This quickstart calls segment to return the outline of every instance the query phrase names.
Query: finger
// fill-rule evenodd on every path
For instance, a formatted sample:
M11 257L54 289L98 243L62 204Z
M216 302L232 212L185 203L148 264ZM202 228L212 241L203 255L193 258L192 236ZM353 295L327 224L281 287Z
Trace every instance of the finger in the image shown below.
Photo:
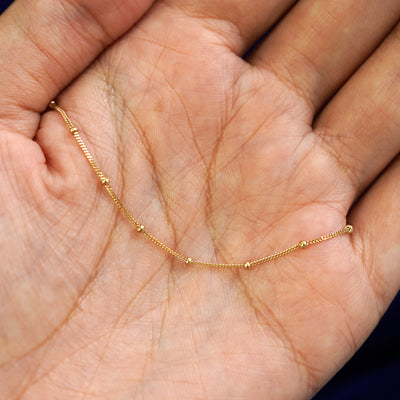
M195 0L179 0L170 3L174 7L179 9L189 16L201 22L208 29L216 33L229 48L237 54L242 55L252 46L254 42L270 28L297 0L258 0L254 1L232 0L205 0L201 1Z
M387 307L400 288L400 227L398 220L400 205L400 155L395 160L355 207L349 217L355 227L354 234L354 245L365 265L365 270L383 312Z
M318 110L326 101L343 83L363 61L379 44L393 27L399 18L400 14L400 2L396 0L385 0L372 2L368 0L341 0L329 2L322 0L304 0L299 2L272 32L261 46L249 59L250 63L264 67L273 72L282 81L298 93L313 110Z
M322 113L315 124L315 130L320 146L334 158L340 168L344 180L350 182L357 196L362 193L365 189L385 167L400 152L400 114L398 105L400 104L400 88L398 84L400 63L400 26L399 24L374 54L341 90Z
M50 101L75 77L85 69L104 48L130 28L142 15L151 4L153 0L120 0L111 2L106 0L74 0L62 1L46 0L42 1L18 0L0 17L0 116L8 120L24 118L20 110L31 112L42 112Z

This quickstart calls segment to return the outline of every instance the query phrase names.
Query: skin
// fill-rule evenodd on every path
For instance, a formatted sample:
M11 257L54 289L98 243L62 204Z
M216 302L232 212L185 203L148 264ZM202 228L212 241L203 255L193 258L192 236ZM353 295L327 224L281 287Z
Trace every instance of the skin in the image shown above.
M39 1L17 0L0 19L0 255L0 391L6 399L310 399L365 341L400 288L400 228L397 217L400 204L400 91L398 83L400 62L400 4L397 0L279 1L208 0L204 1L97 0ZM112 203L58 113L46 109L53 97L64 107L114 188L133 215L161 240L191 258L219 262L245 262L342 228L347 223L354 225L354 232L292 254L271 263L248 270L222 270L188 266L167 255L135 231ZM272 30L248 56L248 50L268 29Z

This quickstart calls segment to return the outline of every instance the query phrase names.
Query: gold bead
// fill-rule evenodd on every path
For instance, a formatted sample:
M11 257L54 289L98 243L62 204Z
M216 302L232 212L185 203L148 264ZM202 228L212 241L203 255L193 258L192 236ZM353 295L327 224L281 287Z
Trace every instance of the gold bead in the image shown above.
M351 233L353 232L353 226L351 225L346 225L345 230L346 232Z
M137 227L137 231L139 232L143 232L145 228L143 225L141 225Z
M298 249L304 249L309 246L312 246L326 240L329 240L341 235L353 232L353 226L347 225L343 228L335 232L329 233L314 239L306 241L302 241L297 244L279 252L251 262L237 263L219 263L203 262L199 260L195 261L188 257L187 258L169 247L146 230L144 226L139 224L135 218L130 213L111 187L107 186L110 182L96 165L92 156L78 132L78 128L74 127L72 122L63 109L53 100L49 104L48 108L53 109L58 112L66 123L82 151L94 170L98 175L103 185L105 185L108 192L115 204L120 210L125 215L133 225L133 230L136 226L137 232L142 232L144 236L167 253L173 256L181 262L188 264L195 264L199 266L208 266L228 268L244 268L248 269L288 255Z

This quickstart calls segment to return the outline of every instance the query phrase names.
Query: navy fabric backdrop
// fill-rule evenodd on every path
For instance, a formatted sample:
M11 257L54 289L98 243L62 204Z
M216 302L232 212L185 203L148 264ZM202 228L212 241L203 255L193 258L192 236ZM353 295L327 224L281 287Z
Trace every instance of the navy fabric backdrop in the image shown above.
M363 346L336 376L315 396L313 400L400 400L400 295L399 293L391 306L373 333ZM0 0L0 13L4 11L12 1L10 0Z

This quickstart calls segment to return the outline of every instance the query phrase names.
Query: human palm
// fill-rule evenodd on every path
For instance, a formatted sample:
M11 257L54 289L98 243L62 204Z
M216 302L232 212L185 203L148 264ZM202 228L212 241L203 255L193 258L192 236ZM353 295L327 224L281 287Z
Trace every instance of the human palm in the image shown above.
M151 2L117 2L111 13L105 2L77 2L52 11L56 25L58 14L72 18L75 35L65 44L70 28L61 27L45 51L40 44L44 37L42 24L29 21L34 44L15 35L22 49L40 53L39 61L22 52L11 57L6 48L1 54L2 71L1 208L2 255L0 293L1 310L0 361L0 386L5 398L63 398L283 399L309 397L339 369L369 334L400 287L399 248L400 231L394 219L400 202L399 179L400 114L394 105L400 98L400 90L393 84L399 62L396 30L375 50L400 17L400 6L393 0L359 9L301 1L246 60L240 57L292 2L183 1L159 2L131 29ZM65 85L66 89L56 98L78 128L96 160L127 207L146 228L171 247L196 260L219 262L245 262L342 228L348 220L355 228L354 234L342 236L250 270L201 268L183 263L151 244L124 218L107 195L57 112L40 114ZM3 17L2 42L9 37L24 1L20 1ZM374 17L374 28L364 31ZM91 59L97 60L80 75ZM113 44L99 56L106 43ZM55 44L64 43L61 52Z

